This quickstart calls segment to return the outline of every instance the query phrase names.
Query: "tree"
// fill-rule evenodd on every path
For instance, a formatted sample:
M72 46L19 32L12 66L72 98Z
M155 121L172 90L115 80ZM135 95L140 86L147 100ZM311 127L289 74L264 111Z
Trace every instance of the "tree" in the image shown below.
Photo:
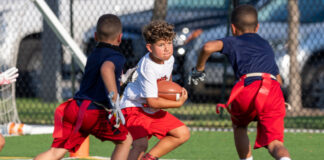
M153 13L152 20L165 20L167 12L167 0L155 0L154 4Z
M302 107L301 98L301 79L299 71L300 71L299 66L297 59L298 46L299 24L299 19L300 15L298 7L298 0L288 0L288 6L289 16L288 21L289 25L288 46L288 52L290 56L290 68L289 81L289 96L288 98L294 112L299 111L300 111Z

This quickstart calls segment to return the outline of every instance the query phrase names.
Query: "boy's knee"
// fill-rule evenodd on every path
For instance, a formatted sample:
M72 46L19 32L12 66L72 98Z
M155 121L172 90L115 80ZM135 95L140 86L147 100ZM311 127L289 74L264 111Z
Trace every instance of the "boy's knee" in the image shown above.
M134 142L133 141L132 137L129 133L126 137L126 139L122 141L114 141L112 142L116 145L124 145L125 144L130 145Z
M4 136L3 138L1 134L0 141L0 152L2 150L5 145L5 141Z
M278 140L273 140L275 141L270 142L267 146L269 152L273 154L280 154L282 152L287 152L287 150L284 146L283 142L282 142Z
M290 157L288 150L285 148L283 142L282 142L278 140L273 140L275 141L270 142L268 146L267 147L270 154L274 156L273 157L277 158L284 157Z
M5 141L1 141L0 144L0 151L4 148L5 144Z
M132 145L132 147L138 149L136 150L146 151L148 147L148 141L144 139L140 139L142 140L135 140Z
M126 139L122 142L125 144L129 144L130 146L133 142L133 139L131 135L129 133L126 137Z
M186 127L183 131L180 137L180 141L183 143L189 140L191 135L190 136L190 131L188 127Z
M270 150L273 150L275 148L279 148L284 147L284 146L283 142L282 142L278 140L273 140L275 141L270 142L267 147L269 151Z

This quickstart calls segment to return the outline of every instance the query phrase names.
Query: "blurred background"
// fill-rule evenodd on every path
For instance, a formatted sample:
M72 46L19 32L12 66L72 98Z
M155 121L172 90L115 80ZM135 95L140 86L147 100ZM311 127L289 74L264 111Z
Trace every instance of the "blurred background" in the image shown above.
M195 66L200 47L206 42L231 35L229 18L233 8L240 4L251 4L258 10L260 28L258 33L264 38L269 41L274 51L277 64L284 83L282 87L286 100L291 106L287 112L285 124L286 128L315 129L324 129L324 0L182 0L45 0L63 25L87 57L96 45L94 38L95 26L100 15L110 13L118 15L123 23L123 39L120 47L127 60L124 71L135 66L140 58L147 52L141 33L142 26L155 19L162 19L174 25L177 35L174 41L174 52L175 62L173 74L173 80L189 91L189 99L182 108L168 110L191 127L220 128L231 128L230 116L223 110L219 116L215 112L215 103L226 102L235 80L232 68L225 57L218 53L214 53L207 63L205 70L207 74L206 80L197 86L187 86L187 73ZM78 91L83 69L79 67L66 46L64 46L44 19L41 13L30 0L0 0L0 72L15 65L19 70L19 77L16 84L0 86L0 123L5 124L10 122L53 125L54 110L61 102L70 98ZM250 126L256 126L253 122Z

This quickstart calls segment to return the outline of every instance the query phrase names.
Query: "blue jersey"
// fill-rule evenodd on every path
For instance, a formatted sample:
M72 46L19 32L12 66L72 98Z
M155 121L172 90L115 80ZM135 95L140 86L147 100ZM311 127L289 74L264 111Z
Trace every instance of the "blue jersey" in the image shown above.
M102 65L105 61L111 61L115 66L115 77L118 93L120 90L120 79L125 61L125 57L121 53L118 47L106 43L100 42L96 47L92 53L88 57L82 81L80 86L80 90L75 94L74 99L78 100L82 100L86 99L98 103L96 104L101 104L111 109L111 105L108 96L109 93L104 84L101 74L100 69ZM101 109L102 107L95 105L93 102L87 109Z
M239 79L243 74L258 72L269 73L275 76L279 74L279 70L276 64L273 51L271 47L267 41L255 33L248 33L240 36L228 37L220 39L223 43L223 48L221 52L227 56L233 68L235 75L236 79ZM261 77L249 77L245 79L245 85L249 84L256 80L261 80Z

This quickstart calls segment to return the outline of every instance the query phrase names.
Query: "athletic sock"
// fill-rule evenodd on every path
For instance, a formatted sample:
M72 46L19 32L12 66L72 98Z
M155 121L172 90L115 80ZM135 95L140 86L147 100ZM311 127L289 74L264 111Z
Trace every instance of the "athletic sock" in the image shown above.
M158 157L155 157L151 155L148 153L147 153L143 156L142 160L158 160Z
M239 159L242 160L253 160L253 156L250 157L245 159Z
M287 157L281 157L280 160L291 160L291 158Z

